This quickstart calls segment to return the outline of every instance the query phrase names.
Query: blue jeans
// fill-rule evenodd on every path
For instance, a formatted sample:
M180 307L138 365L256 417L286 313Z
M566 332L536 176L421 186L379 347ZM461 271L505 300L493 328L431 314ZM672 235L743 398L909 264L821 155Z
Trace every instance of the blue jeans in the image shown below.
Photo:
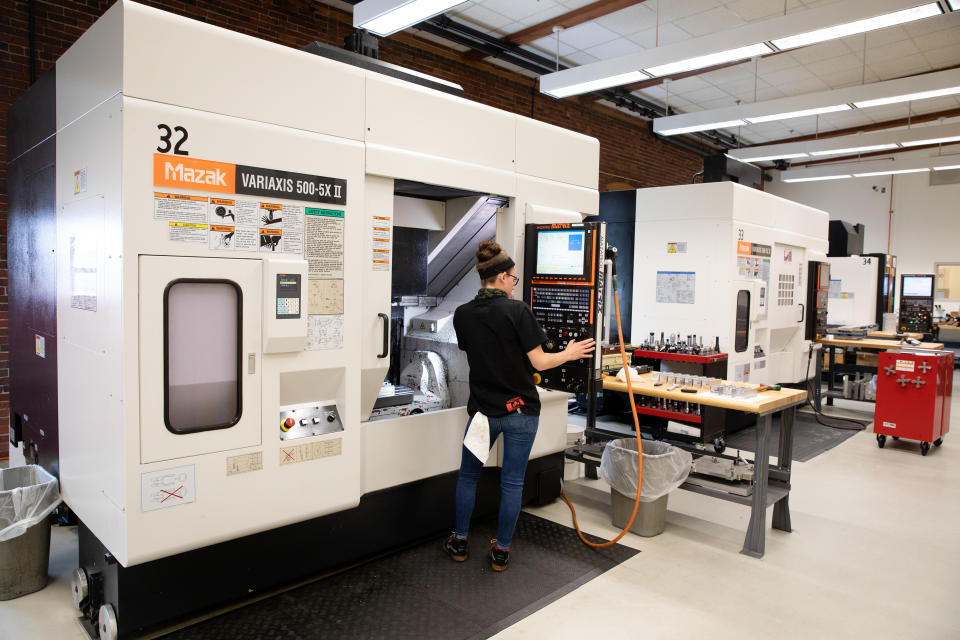
M529 416L516 412L500 418L488 418L491 448L499 434L503 432L503 460L501 472L501 496L498 519L497 547L508 550L520 512L525 473L529 457L538 428L539 416ZM456 491L456 536L466 539L476 498L478 482L483 464L464 446Z

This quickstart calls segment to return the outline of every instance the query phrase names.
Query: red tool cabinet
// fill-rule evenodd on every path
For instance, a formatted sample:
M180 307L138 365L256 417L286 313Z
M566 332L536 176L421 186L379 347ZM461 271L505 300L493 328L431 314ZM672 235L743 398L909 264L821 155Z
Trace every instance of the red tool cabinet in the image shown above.
M883 448L887 436L921 441L921 454L926 455L930 448L930 443L940 447L944 435L949 431L950 409L953 369L953 353L948 351L905 350L887 351L879 354L878 377L874 430L879 447Z

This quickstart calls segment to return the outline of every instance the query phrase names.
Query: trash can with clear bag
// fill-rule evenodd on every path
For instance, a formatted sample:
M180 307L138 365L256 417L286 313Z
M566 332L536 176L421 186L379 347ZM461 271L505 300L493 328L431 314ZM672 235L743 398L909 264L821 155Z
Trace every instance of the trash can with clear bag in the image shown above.
M650 440L642 440L643 474L641 495L636 517L630 529L635 534L647 537L658 535L665 529L665 517L669 493L681 485L689 474L693 459L690 453L668 444ZM599 476L611 486L612 524L618 527L625 527L632 512L637 489L638 469L638 451L636 437L611 441L606 444L602 455Z
M0 469L0 601L13 599L40 590L46 586L49 562L50 524L49 516L61 501L56 478L37 465Z

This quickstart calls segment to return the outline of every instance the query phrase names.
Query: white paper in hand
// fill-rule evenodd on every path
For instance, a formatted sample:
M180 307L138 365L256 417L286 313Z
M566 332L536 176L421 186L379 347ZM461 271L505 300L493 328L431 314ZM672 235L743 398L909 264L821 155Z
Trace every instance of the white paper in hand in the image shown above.
M485 415L478 411L474 415L466 434L464 438L464 446L472 453L476 456L481 463L485 463L489 455L490 444L489 435L489 426L488 419Z

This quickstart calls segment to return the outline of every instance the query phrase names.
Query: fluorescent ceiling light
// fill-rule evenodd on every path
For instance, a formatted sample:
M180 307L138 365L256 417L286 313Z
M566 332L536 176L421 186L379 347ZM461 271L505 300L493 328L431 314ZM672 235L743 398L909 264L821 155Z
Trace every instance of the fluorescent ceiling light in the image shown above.
M564 87L550 91L542 91L556 98L562 98L605 88L639 81L649 79L649 76L641 71L634 71L615 76L598 79Z
M727 153L726 155L742 162L759 162L780 159L792 159L809 157L807 153L783 154L777 154L768 156L746 157L740 158Z
M365 29L380 36L387 36L446 11L464 2L464 0L363 0L353 7L353 27Z
M655 77L669 75L697 69L710 67L728 62L748 59L755 56L767 54L773 51L769 46L764 43L755 44L719 52L703 55L643 69L647 73Z
M787 38L801 34L815 33L839 25L860 25L865 29L880 28L865 23L869 20L879 19L898 24L923 17L933 10L941 11L936 3L920 0L840 0L826 6L776 16L722 31L560 71L542 75L540 79L541 92L556 96L561 90L565 96L617 85L615 79L630 78L626 74L643 70L657 76L669 75L749 58L770 53L769 41L782 42ZM588 89L583 89L587 82L607 79L607 83ZM580 89L566 91L575 87Z
M799 117L835 112L840 111L849 110L852 108L847 104L839 104L830 106L813 108L761 116L744 118L748 123L755 124L773 121L789 119Z
M779 180L786 182L803 182L819 180L830 180L848 177L868 177L928 172L932 170L943 170L960 167L960 155L947 156L917 157L887 159L819 165L783 171L779 173Z
M952 136L906 141L902 141L900 144L905 147L921 146L925 145L940 144L956 142L960 142L960 135Z
M770 41L780 50L790 49L866 32L913 21L941 14L943 12L935 1L915 7L843 24L839 24L821 29Z
M816 157L834 155L841 155L885 150L898 148L897 144L891 143L889 144L881 144L835 149L831 149L816 151L811 151L810 155Z
M777 159L790 159L807 155L818 156L839 155L893 149L899 146L906 147L960 142L960 122L942 125L916 126L912 128L892 129L812 140L746 147L731 150L726 153L731 157L746 162L758 162Z
M951 87L900 95L880 98L856 102L853 104L858 108L866 108L904 102L940 97L960 93L960 86Z
M942 166L934 167L933 170L936 171L953 170L960 169L960 164L956 164L954 165Z
M931 168L916 168L914 169L897 169L859 173L855 173L853 177L868 177L884 175L904 174L913 173L929 172Z
M926 93L942 95L946 92L960 92L960 67L948 70L916 75L897 79L745 104L734 105L710 110L673 115L654 119L654 132L663 135L671 135L664 132L717 122L726 122L739 119L752 124L791 117L849 109L850 103L864 103L894 96L910 95L916 97ZM956 89L943 89L949 87Z
M745 124L742 120L732 120L728 121L696 125L663 131L656 131L661 135L675 135L699 131L735 127Z
M850 178L853 176L849 174L837 174L833 175L822 176L789 178L783 178L782 181L788 183L833 180Z

